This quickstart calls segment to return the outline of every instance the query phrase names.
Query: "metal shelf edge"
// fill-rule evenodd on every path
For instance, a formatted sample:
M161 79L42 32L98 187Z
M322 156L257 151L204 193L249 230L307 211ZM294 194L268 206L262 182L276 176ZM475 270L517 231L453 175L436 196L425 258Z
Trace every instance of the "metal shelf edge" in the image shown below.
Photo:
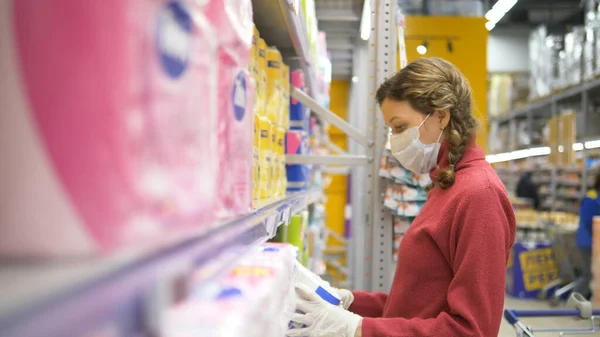
M49 337L65 337L87 335L91 329L104 323L108 316L117 314L120 310L130 310L128 314L121 312L120 316L134 315L131 311L139 310L138 306L146 291L163 278L168 278L168 273L178 269L201 269L211 261L225 255L230 264L234 264L248 249L274 236L277 227L287 220L281 216L296 214L321 197L322 191L314 189L295 193L246 215L224 223L198 234L192 234L169 245L133 253L129 252L91 261L81 261L68 265L29 265L27 271L19 270L16 277L6 274L14 270L15 266L0 265L0 291L12 292L20 286L28 288L36 285L47 288L49 280L54 278L54 287L41 292L40 298L22 299L25 304L9 308L3 298L0 308L0 337L34 337L42 335ZM207 281L220 275L227 266L204 273L202 277ZM23 289L22 294L36 297L34 289Z

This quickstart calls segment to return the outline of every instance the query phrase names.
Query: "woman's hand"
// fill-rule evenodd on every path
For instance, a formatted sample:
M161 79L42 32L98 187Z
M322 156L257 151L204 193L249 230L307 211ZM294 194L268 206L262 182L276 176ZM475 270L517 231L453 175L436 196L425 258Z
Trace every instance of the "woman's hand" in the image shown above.
M297 303L297 310L302 312L293 315L292 320L294 322L306 325L306 328L292 329L288 331L287 336L294 337L299 337L303 336L312 337L323 337L327 336L344 337L355 337L359 326L363 318L340 307L328 303L321 299L319 296L303 285L296 285Z
M345 289L340 289L334 288L338 295L341 299L343 308L346 310L348 310L354 300L354 295L349 291Z

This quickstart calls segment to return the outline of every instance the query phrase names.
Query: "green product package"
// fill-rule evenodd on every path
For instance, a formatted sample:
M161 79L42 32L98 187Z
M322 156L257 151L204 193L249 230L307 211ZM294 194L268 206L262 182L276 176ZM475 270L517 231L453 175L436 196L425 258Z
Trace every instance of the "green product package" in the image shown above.
M305 262L304 254L305 250L304 244L305 242L306 223L305 218L307 218L307 214L303 214L306 212L300 213L291 217L289 225L287 227L287 243L288 243L298 248L299 254L299 260L303 265Z

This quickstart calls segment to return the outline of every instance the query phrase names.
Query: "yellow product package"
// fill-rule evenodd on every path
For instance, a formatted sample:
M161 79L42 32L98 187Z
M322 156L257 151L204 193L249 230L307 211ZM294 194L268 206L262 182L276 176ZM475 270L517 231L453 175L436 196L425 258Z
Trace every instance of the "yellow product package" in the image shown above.
M271 142L272 146L271 155L271 195L275 197L279 197L280 186L280 162L281 158L279 149L278 144L278 133L279 125L271 124Z
M278 187L280 196L285 196L287 188L286 164L285 157L285 138L286 130L283 126L279 126L277 132L277 151L279 155L279 182Z
M281 124L285 130L289 130L290 106L290 74L289 67L283 63L282 68L282 89L281 120Z
M264 201L269 199L271 195L272 151L271 128L271 122L264 116L258 116L259 122L259 130L260 134L259 143L259 178L260 200Z
M267 74L266 44L263 39L259 38L258 41L258 59L256 72L257 80L257 95L256 112L261 116L266 117L267 114L265 104L266 100Z
M254 116L254 128L253 151L253 171L252 184L253 188L252 192L253 204L254 208L260 199L260 116L255 113Z
M250 55L248 67L251 76L254 77L255 69L257 65L258 53L258 42L259 36L257 28L253 24L253 31L252 42L250 51ZM254 78L255 80L256 82L256 78Z
M281 55L277 49L272 47L267 49L267 81L266 104L267 116L271 123L278 125L280 124L280 111L281 101L280 97L281 89L281 63L282 65Z

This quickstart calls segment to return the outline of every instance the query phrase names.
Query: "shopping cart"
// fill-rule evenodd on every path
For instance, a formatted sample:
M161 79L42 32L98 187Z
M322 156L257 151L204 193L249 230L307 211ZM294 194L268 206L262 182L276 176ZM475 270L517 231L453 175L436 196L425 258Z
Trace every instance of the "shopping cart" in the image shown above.
M551 305L555 306L559 304L561 299L575 288L585 281L580 276L583 269L582 263L583 263L576 245L576 229L564 227L549 223L546 228L547 236L551 240L553 253L558 266L559 274L559 278L552 282L544 286L538 294L538 299L546 299L551 290L556 289L549 299Z
M535 333L558 333L558 336L589 335L600 333L600 309L592 309L590 302L585 299L580 293L572 293L568 301L565 309L535 310L522 310L504 309L504 317L515 329L518 337L533 337ZM520 317L577 317L581 319L589 321L589 327L575 328L531 328L519 320Z

